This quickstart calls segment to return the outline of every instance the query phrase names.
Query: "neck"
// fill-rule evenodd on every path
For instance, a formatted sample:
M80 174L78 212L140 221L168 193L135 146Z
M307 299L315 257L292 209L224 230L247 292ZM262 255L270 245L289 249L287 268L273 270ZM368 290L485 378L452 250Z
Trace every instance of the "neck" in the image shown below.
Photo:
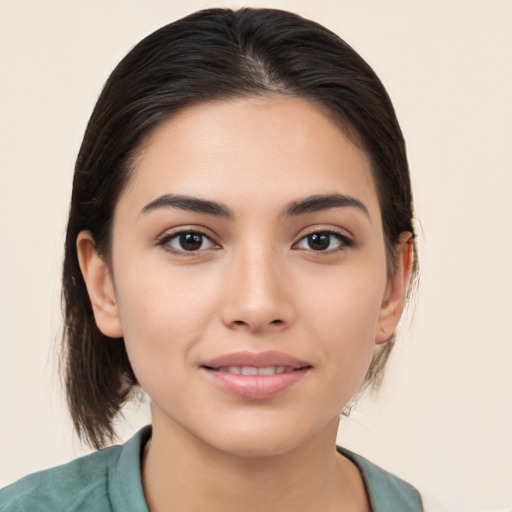
M369 507L365 489L360 474L350 461L337 453L335 447L337 418L324 430L296 448L275 455L255 456L245 456L224 452L194 437L174 423L156 421L154 416L152 437L146 448L142 470L144 491L150 512L170 512L176 510L182 512L197 511L212 512L261 511L263 507L281 512L308 512L312 510L333 511L338 510L369 511Z

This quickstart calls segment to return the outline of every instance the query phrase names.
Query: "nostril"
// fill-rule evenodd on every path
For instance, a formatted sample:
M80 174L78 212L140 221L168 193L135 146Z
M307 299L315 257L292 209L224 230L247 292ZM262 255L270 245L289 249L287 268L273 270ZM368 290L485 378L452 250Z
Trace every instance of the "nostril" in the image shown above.
M236 320L232 322L232 325L239 326L245 326L243 327L249 326L249 323L245 321L240 320ZM268 325L272 325L279 326L286 324L283 320L279 319L274 319L276 320L270 321Z

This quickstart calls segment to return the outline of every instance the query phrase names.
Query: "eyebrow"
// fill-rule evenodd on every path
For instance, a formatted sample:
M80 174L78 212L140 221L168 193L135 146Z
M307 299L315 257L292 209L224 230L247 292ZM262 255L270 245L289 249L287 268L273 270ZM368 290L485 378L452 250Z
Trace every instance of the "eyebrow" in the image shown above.
M190 196L169 194L164 194L147 204L140 212L144 214L162 208L173 208L200 213L225 218L231 219L235 217L234 213L229 207L224 204L213 201ZM283 216L288 217L293 217L305 214L323 211L334 208L354 207L360 210L371 220L367 207L358 199L347 195L334 193L336 194L316 195L310 196L304 199L292 202L284 210Z
M360 210L371 220L369 212L366 206L357 198L351 196L335 193L337 194L317 195L311 196L301 200L292 202L285 210L285 216L296 216L308 213L318 212L334 208L354 207Z
M169 194L165 194L150 202L150 203L143 207L141 213L147 213L160 208L173 208L216 216L218 217L233 218L234 214L227 206L217 202L212 201L189 196Z

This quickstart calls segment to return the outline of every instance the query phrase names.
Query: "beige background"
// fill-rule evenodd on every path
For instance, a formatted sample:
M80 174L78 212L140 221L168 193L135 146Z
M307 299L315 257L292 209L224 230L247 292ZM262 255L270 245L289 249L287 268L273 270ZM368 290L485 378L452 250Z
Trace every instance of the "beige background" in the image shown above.
M503 507L512 505L512 342L510 331L512 312L512 67L512 1L504 0L371 1L367 0L268 1L252 1L253 6L272 6L292 10L323 23L341 35L367 59L381 77L391 94L408 143L419 221L422 273L414 323L403 332L384 386L375 400L366 398L340 433L340 441L422 488L466 504L465 510ZM84 452L71 433L57 376L55 345L60 330L59 281L63 235L74 161L89 113L108 73L133 44L149 32L200 7L241 5L234 2L151 0L87 0L0 0L0 246L0 482L5 484L27 473L68 460ZM149 419L145 406L129 413L124 438Z

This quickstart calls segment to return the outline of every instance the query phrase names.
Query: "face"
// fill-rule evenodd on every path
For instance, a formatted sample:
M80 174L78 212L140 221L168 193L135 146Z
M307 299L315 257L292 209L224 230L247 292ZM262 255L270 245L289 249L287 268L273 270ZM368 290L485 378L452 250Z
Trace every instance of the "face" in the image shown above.
M400 315L404 292L386 272L386 258L380 210L369 161L336 124L306 100L271 96L205 104L190 108L160 127L146 141L132 177L116 206L113 224L111 267L96 279L102 291L93 301L98 327L109 336L124 336L133 371L152 401L154 429L167 427L228 453L248 455L282 453L336 428L339 412L362 384L376 344L389 338ZM91 295L92 268L82 250L82 266Z

